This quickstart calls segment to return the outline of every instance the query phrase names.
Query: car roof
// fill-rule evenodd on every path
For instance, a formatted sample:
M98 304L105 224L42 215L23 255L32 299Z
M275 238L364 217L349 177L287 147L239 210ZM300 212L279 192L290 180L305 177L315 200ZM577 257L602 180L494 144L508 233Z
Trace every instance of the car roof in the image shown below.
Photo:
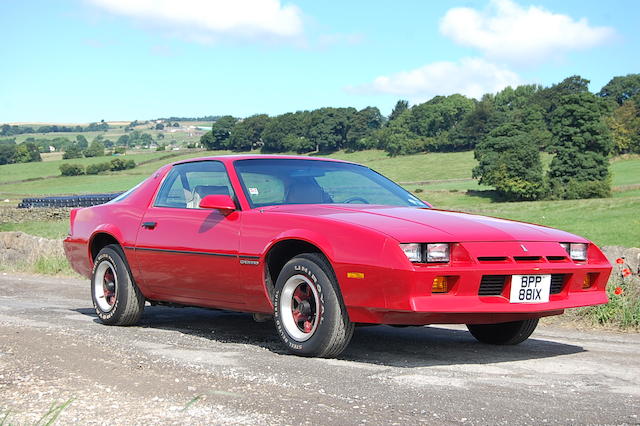
M293 155L280 155L258 154L234 154L230 155L210 156L181 160L173 163L172 165L193 162L216 160L214 161L220 161L224 163L231 163L238 160L265 159L280 159L301 160L326 161L340 163L357 164L352 162L341 160L328 158Z

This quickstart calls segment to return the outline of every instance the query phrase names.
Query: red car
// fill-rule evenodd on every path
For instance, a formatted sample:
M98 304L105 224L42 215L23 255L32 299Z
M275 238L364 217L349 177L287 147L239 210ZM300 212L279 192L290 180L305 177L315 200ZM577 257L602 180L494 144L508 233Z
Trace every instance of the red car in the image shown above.
M531 335L541 317L561 314L567 308L607 303L605 288L612 267L596 245L579 236L542 226L457 212L437 210L369 168L349 162L290 156L253 156L243 155L192 159L164 166L142 183L107 204L72 210L70 235L64 241L65 252L74 270L91 279L91 291L96 313L104 324L129 325L138 322L146 303L215 308L255 313L257 317L273 316L279 336L292 353L308 356L333 357L342 352L351 338L355 324L419 325L462 322L479 341L494 344L519 344Z

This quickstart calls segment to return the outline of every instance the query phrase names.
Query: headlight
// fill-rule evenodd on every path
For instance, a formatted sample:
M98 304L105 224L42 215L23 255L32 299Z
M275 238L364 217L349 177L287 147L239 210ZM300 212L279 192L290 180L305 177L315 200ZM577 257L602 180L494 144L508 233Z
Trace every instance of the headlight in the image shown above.
M582 243L559 243L567 252L573 260L584 261L587 259L587 250L588 244Z
M409 260L409 261L417 263L447 263L450 259L450 248L448 243L431 243L427 244L413 243L403 243L405 244L400 244L400 246Z
M418 243L408 243L406 244L400 244L400 246L409 260L409 261L414 262L422 262L422 245Z
M450 258L450 251L448 243L435 243L433 244L427 244L427 248L426 252L427 262L435 262L442 263L449 262Z

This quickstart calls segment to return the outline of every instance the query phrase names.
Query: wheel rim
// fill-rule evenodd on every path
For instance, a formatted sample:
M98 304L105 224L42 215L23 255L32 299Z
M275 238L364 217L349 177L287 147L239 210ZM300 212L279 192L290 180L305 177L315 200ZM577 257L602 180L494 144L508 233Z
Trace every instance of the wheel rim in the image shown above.
M294 275L288 279L284 285L281 295L280 302L280 308L283 325L288 334L295 340L299 342L305 341L312 337L317 328L320 316L321 308L319 295L315 285L306 277L302 275Z
M93 289L96 302L99 308L104 312L108 312L112 310L116 302L117 284L117 276L115 272L116 269L110 261L103 261L98 266L95 275Z

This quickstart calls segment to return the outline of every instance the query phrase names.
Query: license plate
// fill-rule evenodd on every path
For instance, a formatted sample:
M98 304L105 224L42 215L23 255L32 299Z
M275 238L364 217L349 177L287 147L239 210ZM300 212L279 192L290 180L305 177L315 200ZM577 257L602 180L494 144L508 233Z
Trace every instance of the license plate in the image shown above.
M549 301L551 279L551 275L513 275L511 280L510 303L543 303Z

